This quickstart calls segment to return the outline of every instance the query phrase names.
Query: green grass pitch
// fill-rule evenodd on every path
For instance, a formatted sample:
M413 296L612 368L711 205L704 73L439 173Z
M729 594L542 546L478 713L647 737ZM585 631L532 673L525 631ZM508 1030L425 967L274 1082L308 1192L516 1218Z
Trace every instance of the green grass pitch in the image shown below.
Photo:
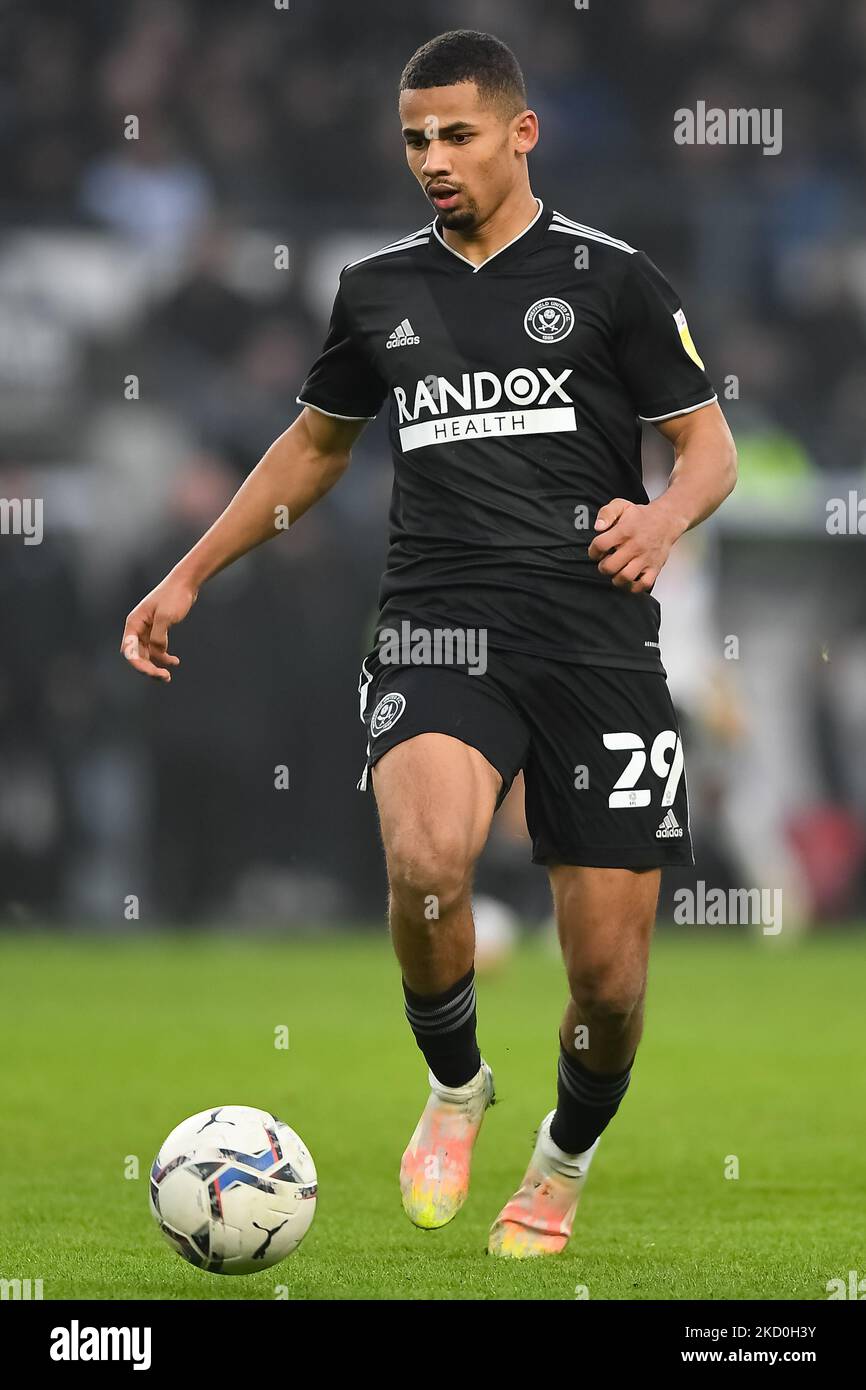
M34 935L0 940L0 1025L4 1066L0 1277L43 1279L44 1298L273 1299L280 1283L292 1298L573 1299L582 1285L591 1299L825 1299L827 1280L866 1270L863 1235L866 963L861 932L803 940L751 939L742 928L671 933L661 928L652 957L646 1034L625 1102L601 1143L568 1252L557 1258L511 1264L484 1255L487 1227L522 1175L537 1124L553 1101L557 1024L565 993L561 968L546 942L527 942L500 975L479 983L480 1040L496 1074L499 1099L480 1133L470 1199L451 1227L430 1234L413 1229L401 1211L397 1179L400 1155L426 1098L426 1073L402 1016L398 971L383 933L275 941L218 935L121 940ZM267 1107L298 1129L317 1161L320 1189L317 1217L300 1250L277 1268L249 1277L217 1277L190 1268L165 1245L147 1210L147 1173L166 1132L190 1113L225 1102ZM739 1179L724 1178L728 1155L739 1159ZM280 1024L289 1027L288 1050L273 1045ZM139 1160L138 1180L124 1176L130 1154Z

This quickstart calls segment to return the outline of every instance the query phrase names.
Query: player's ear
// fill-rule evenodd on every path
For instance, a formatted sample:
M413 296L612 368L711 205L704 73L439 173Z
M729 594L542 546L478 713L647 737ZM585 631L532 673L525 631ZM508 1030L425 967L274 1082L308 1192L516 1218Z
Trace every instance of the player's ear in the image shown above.
M537 143L539 135L539 126L537 114L531 110L526 110L515 118L514 128L515 148L516 152L523 154L529 153Z

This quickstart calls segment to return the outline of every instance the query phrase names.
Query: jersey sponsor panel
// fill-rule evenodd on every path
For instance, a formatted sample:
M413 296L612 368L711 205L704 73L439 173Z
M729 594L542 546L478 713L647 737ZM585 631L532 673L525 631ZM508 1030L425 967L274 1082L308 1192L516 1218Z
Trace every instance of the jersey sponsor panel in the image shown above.
M400 444L404 452L427 445L484 436L559 432L578 428L572 401L562 384L573 370L567 367L557 377L543 366L536 370L521 367L513 369L502 378L489 371L462 373L459 384L441 376L416 381L414 391L394 386L394 397L397 405ZM442 417L450 405L468 413ZM517 410L503 410L501 406L517 406Z

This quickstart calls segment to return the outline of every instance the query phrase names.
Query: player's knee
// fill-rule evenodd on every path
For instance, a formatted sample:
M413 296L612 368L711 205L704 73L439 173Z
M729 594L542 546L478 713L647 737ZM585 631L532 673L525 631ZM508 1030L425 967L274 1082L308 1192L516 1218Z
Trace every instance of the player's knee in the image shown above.
M388 870L392 901L402 910L425 921L436 921L468 895L472 869L471 860L461 844L446 834L405 841L392 847L388 855Z
M582 1018L602 1025L609 1031L623 1030L630 1025L636 1010L641 1006L644 990L644 980L636 978L614 965L606 967L599 967L593 970L570 973L569 982L572 998Z

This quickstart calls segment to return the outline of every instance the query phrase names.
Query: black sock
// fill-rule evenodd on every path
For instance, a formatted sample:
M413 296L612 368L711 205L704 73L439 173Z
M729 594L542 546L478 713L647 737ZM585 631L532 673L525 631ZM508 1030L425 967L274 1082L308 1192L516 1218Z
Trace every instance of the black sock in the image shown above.
M634 1055L626 1068L619 1073L601 1073L590 1070L576 1057L567 1053L560 1040L560 1055L557 1083L557 1108L550 1127L550 1138L565 1152L571 1154L581 1153L589 1149L614 1116L628 1087Z
M476 1011L474 967L443 993L435 995L418 995L403 982L407 1017L418 1044L432 1073L443 1085L456 1087L464 1084L477 1074L481 1060L476 1038Z

